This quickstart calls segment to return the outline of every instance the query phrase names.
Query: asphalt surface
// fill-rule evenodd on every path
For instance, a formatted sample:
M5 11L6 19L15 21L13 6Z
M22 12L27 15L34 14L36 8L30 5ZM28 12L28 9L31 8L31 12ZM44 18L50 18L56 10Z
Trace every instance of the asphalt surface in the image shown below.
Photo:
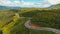
M25 21L25 24L24 24L26 28L37 30L43 30L55 32L55 33L60 34L60 30L52 28L42 27L37 27L31 26L29 25L30 21L29 19L26 23Z

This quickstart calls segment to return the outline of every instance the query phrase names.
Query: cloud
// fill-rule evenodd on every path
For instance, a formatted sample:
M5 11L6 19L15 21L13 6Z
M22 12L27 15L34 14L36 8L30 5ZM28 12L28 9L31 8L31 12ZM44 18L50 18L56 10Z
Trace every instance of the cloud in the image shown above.
M31 1L27 2L22 0L23 1L15 0L12 2L9 0L0 0L0 5L7 6L15 6L26 7L48 7L55 4L60 4L60 0L44 0L44 2L29 2Z
M32 2L23 2L19 5L23 7L30 7L31 5L31 7L35 4Z
M50 2L52 4L60 4L60 0L48 0L48 2Z
M21 6L26 7L48 7L52 5L59 4L60 4L60 0L45 0L45 1L41 3L42 2L36 2L38 3L34 2L36 3L32 2L24 2L23 0L23 4L22 2Z
M11 3L10 1L6 0L0 0L0 5L7 5Z
M36 2L23 2L19 5L23 7L49 7L51 4L49 2L39 3L41 2L34 3Z
M7 6L19 6L20 4L20 2L16 0L13 2L12 2L8 0L0 0L0 5Z

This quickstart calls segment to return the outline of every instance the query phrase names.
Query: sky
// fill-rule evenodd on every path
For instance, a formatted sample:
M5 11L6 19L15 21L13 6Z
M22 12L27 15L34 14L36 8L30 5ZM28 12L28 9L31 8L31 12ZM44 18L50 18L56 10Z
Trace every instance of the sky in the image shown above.
M25 7L48 7L52 5L59 4L60 4L60 0L0 0L0 6L12 6Z

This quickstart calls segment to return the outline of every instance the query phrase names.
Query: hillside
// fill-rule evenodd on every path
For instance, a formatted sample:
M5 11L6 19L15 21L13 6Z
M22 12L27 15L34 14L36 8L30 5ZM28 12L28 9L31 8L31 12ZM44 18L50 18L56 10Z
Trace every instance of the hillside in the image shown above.
M60 8L60 4L56 4L58 5L53 5L48 8Z
M51 9L53 8L46 10L33 10L24 12L21 16L26 17L33 18L31 19L32 23L34 23L44 27L50 27L58 29L60 29L60 24L59 26L60 22L60 17L59 19L60 15L60 9ZM25 10L24 9L24 11L25 11Z
M40 34L41 33L41 34L56 34L57 33L51 32L51 31L46 31L44 30L42 31L42 30L32 30L32 29L29 29L27 28L24 25L26 21L28 20L28 18L33 18L30 20L35 23L38 24L42 26L44 23L42 23L41 24L39 22L37 23L37 19L39 21L39 18L40 20L43 20L44 22L49 22L50 21L50 18L52 20L52 18L55 18L56 17L57 20L55 20L55 22L60 22L60 20L59 19L60 19L60 18L57 18L57 17L59 17L60 14L59 11L58 12L54 12L53 9L50 10L48 9L48 10L45 10L40 8L30 8L28 9L28 8L21 8L21 9L2 9L2 10L0 10L0 34L37 34L37 33ZM60 29L58 28L59 27L59 25L56 26L56 27L55 26L53 23L54 23L54 20L52 21L52 24L51 23L47 23L48 24L48 27L51 27L52 26L53 27L58 29ZM54 15L55 17L52 16ZM55 14L57 15L55 16ZM58 19L59 21L57 21ZM44 18L44 21L43 18ZM59 23L56 23L59 24ZM46 26L46 23L45 26ZM16 14L16 13L18 13ZM40 17L40 16L42 16ZM45 16L45 18L44 17ZM45 18L47 18L45 19ZM34 21L34 20L36 20ZM51 24L51 26L50 25ZM57 11L57 10L56 10ZM50 11L51 11L51 12ZM53 12L52 12L53 11ZM59 14L59 15L58 14ZM47 20L47 21L46 21ZM53 25L52 25L53 24ZM57 26L58 26L58 27Z

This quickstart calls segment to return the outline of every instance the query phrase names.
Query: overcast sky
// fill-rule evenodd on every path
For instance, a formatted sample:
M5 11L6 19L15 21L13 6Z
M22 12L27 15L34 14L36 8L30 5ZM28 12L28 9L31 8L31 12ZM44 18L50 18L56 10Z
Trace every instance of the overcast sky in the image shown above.
M27 7L48 7L55 4L60 4L60 0L0 0L0 5L5 6L14 6Z

